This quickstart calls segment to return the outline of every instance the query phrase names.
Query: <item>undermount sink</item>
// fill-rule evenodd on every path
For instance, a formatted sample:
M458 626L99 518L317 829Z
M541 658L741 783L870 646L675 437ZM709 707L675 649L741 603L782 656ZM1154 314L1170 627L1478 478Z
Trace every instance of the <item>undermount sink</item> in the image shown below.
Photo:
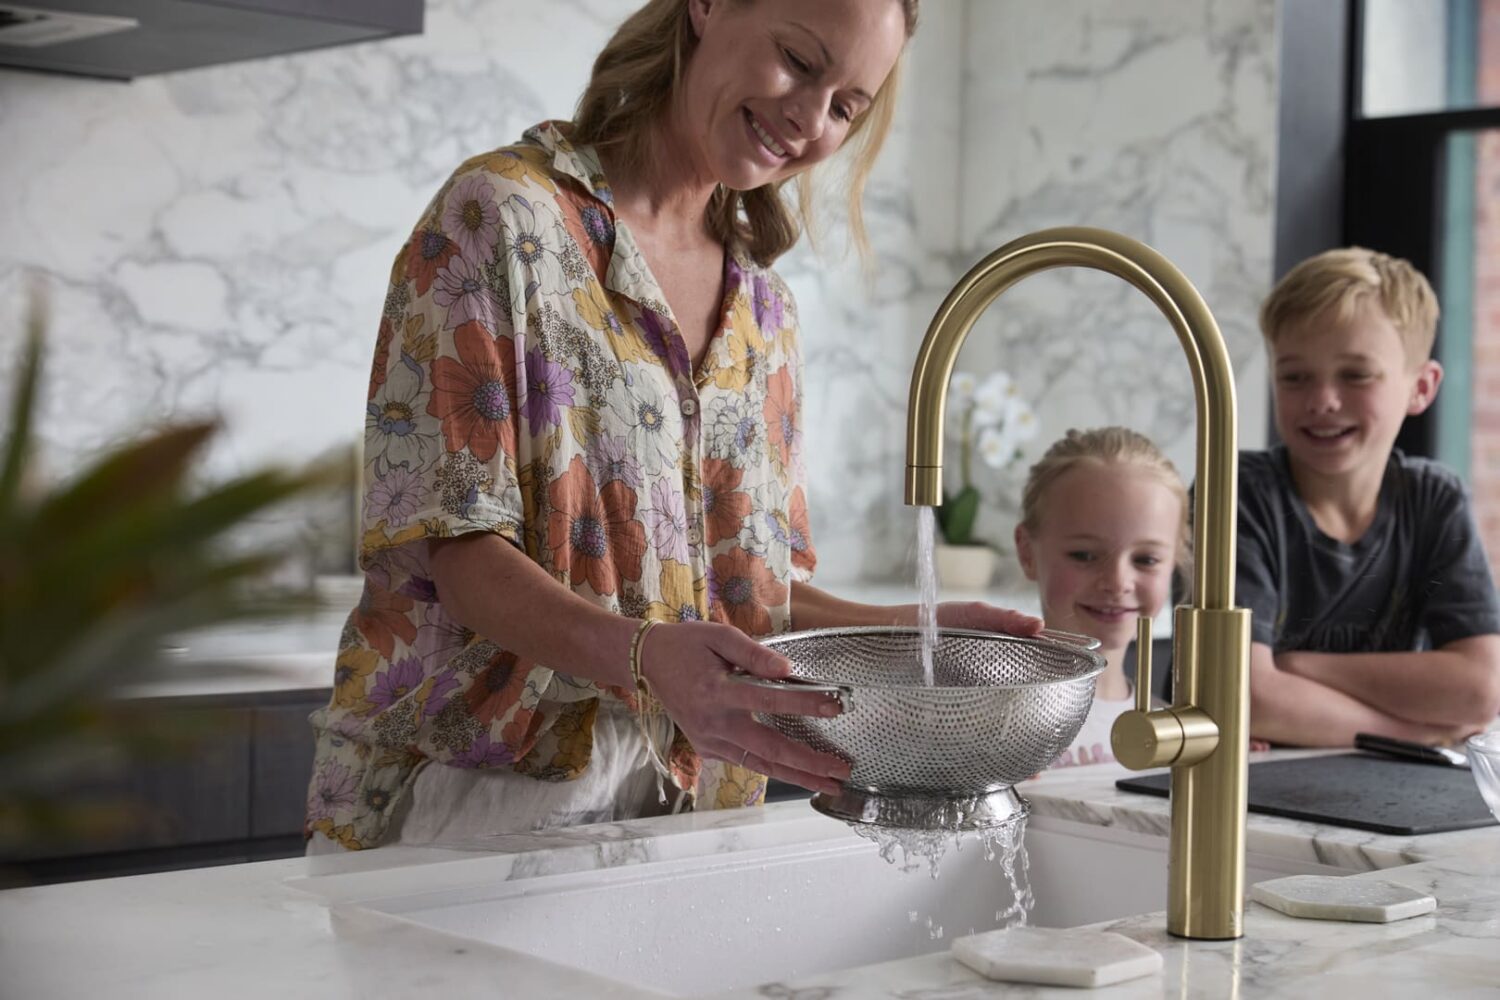
M441 864L302 879L298 887L331 900L336 916L356 924L397 920L614 981L654 995L699 996L945 950L955 937L994 928L1014 898L1001 865L970 839L959 852L949 847L935 880L924 862L908 871L881 858L875 845L799 802L770 806L785 817L758 826L657 837L639 851L577 847L517 855L491 855ZM1026 835L1035 905L1029 922L1041 926L1071 926L1159 910L1166 904L1165 838L1034 816ZM1293 873L1254 871L1254 879Z

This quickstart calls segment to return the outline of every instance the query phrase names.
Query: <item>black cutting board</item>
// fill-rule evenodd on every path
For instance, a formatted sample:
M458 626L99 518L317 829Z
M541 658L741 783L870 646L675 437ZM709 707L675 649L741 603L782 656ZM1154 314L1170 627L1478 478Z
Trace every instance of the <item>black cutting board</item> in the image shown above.
M1248 811L1396 835L1419 835L1496 825L1468 770L1385 758L1364 753L1255 763L1249 766ZM1120 789L1162 796L1169 795L1170 774L1123 778L1115 782Z

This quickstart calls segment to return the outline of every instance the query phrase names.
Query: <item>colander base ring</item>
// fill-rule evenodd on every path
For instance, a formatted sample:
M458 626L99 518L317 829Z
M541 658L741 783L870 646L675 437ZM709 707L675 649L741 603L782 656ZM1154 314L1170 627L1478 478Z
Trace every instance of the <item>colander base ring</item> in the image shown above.
M854 825L892 829L962 832L991 830L1024 820L1029 813L1029 804L1010 786L976 796L963 795L955 796L883 793L874 789L850 787L845 785L839 794L818 793L811 800L812 807L820 813Z

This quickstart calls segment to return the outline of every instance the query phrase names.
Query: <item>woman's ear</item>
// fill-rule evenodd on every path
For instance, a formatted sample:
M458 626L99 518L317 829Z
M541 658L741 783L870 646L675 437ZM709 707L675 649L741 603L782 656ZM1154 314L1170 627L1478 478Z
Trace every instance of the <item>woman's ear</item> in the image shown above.
M701 39L711 10L718 0L688 0L688 11L693 34L696 39Z
M1014 533L1014 538L1018 560L1027 580L1036 581L1035 557L1031 539L1024 526L1017 524Z

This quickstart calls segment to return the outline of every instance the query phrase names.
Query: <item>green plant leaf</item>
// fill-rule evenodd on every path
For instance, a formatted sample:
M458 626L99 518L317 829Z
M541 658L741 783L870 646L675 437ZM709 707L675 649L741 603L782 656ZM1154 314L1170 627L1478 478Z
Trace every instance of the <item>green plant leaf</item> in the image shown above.
M132 443L104 456L52 496L37 516L39 531L67 531L110 509L123 510L166 503L181 493L190 464L217 428L214 423L201 422L163 428L143 440Z
M277 504L319 489L347 485L352 470L341 458L298 471L266 469L211 487L194 490L194 464L218 425L203 421L154 430L100 458L63 485L39 496L23 495L42 366L44 333L40 309L34 307L14 391L11 419L0 460L0 843L22 841L115 815L76 808L66 797L71 783L97 773L100 762L182 750L193 726L166 729L146 712L124 710L113 694L123 685L150 678L166 637L189 629L309 609L312 596L266 586L266 576L294 542L236 554L226 542L232 529Z
M0 524L9 520L19 503L19 494L31 447L31 429L42 362L43 337L45 324L44 307L39 296L34 296L29 304L24 347L17 376L0 474Z
M971 486L961 489L940 508L946 512L941 522L944 540L950 545L962 545L973 544L973 527L978 512L980 497L978 490Z

